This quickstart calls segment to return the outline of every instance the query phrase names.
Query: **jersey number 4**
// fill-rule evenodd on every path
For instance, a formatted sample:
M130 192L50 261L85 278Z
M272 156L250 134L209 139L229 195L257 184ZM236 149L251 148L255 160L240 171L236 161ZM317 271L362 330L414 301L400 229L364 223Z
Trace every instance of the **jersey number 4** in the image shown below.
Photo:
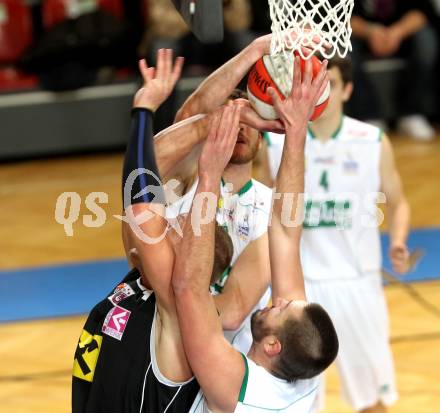
M320 181L319 184L325 191L328 191L329 187L328 176L327 170L324 170L321 175Z

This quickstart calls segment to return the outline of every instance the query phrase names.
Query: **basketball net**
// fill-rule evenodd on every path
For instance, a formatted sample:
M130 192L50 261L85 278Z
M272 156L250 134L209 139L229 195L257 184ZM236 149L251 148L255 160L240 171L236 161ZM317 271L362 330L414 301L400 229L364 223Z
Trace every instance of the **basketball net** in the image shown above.
M270 15L272 22L271 56L282 54L288 59L292 57L292 52L296 51L305 59L309 58L318 51L324 58L331 59L337 52L340 57L345 57L351 49L350 35L352 31L350 23L351 15L353 10L354 0L268 0L270 8Z

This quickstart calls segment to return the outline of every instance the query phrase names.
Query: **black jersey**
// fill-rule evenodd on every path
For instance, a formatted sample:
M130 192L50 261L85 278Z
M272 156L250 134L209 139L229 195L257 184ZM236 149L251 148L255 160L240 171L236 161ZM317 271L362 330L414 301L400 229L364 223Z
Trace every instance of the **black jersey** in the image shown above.
M132 270L112 293L93 308L84 326L75 354L72 387L72 413L97 413L101 412L134 413L144 412L149 413L184 413L188 411L200 387L195 379L179 384L175 384L162 377L156 363L154 348L154 322L156 314L156 302L154 294L143 287L140 282L140 273L136 270Z

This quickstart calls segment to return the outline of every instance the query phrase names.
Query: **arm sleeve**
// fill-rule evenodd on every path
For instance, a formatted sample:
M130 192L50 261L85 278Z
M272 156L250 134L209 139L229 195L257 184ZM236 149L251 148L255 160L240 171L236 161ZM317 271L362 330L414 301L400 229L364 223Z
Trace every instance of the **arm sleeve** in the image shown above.
M153 137L153 113L146 109L136 108L132 110L132 120L130 134L124 161L122 184L122 190L123 204L124 208L137 203L165 203L164 193L155 157Z

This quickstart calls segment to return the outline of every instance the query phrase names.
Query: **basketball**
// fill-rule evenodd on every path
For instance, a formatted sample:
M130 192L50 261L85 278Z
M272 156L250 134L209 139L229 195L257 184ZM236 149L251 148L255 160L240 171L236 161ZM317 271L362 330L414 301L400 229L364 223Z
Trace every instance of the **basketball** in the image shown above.
M281 98L285 98L291 92L294 66L293 64L294 60L288 61L281 57L273 57L269 55L265 55L257 61L249 73L247 87L248 97L252 106L262 118L273 120L279 118L272 104L272 100L266 89L270 87L274 88ZM327 87L317 102L315 109L310 119L312 121L316 119L320 116L327 106L330 93L330 83ZM317 75L321 66L321 62L316 56L312 56L312 62L313 78ZM300 57L301 61L301 71L304 75L305 69L305 60Z

